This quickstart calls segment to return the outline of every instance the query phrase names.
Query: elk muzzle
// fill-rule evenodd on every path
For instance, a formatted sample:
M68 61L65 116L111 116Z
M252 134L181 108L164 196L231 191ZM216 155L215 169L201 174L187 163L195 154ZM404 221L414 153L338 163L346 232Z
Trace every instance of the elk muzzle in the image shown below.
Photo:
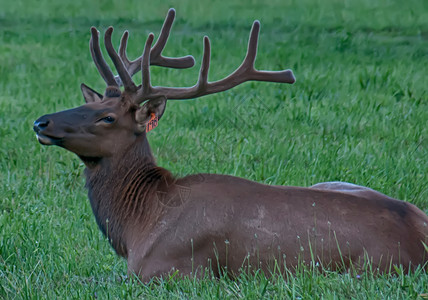
M43 145L56 145L60 146L62 143L62 139L61 137L57 137L53 135L48 133L48 129L53 126L53 120L49 119L46 115L41 117L34 122L33 129L35 131L38 141Z

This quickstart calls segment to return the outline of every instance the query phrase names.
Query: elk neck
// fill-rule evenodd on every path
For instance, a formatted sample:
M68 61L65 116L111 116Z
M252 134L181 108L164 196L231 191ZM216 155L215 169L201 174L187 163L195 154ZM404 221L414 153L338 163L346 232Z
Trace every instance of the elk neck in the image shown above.
M151 153L149 145L145 135L141 135L127 150L108 158L95 159L89 163L85 162L87 167L85 171L86 179L86 185L92 209L99 227L119 256L127 257L127 246L126 233L129 228L141 228L141 232L148 230L155 224L157 219L162 213L163 207L158 203L157 192L164 190L175 180L170 172L156 165L154 158Z

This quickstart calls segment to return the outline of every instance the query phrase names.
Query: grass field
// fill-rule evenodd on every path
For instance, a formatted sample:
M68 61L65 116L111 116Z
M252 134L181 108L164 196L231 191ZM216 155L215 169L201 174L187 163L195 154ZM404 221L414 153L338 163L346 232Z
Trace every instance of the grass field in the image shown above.
M126 278L126 262L117 257L97 227L84 189L83 164L73 154L58 148L40 146L32 131L32 122L41 115L77 106L84 102L78 85L83 82L102 92L105 86L92 62L88 47L89 29L93 24L103 31L110 25L115 25L114 39L117 45L121 31L128 29L130 33L128 52L130 57L139 56L148 33L152 31L157 35L169 7L174 6L177 11L177 19L165 52L169 56L194 55L198 65L189 71L152 68L153 84L172 86L191 85L196 81L204 34L212 38L212 59L209 80L221 79L239 65L243 57L252 21L258 18L262 23L259 50L256 66L261 69L293 69L298 80L293 86L268 83L247 83L230 91L192 101L170 101L159 127L148 135L157 163L179 175L201 172L230 174L269 184L306 186L325 181L341 180L367 186L393 197L413 203L428 213L428 2L421 0L398 1L380 0L340 1L294 0L250 1L213 1L204 3L192 0L178 2L106 1L29 1L18 0L0 3L0 299L58 299L191 298L246 298L407 299L414 299L428 292L428 276L425 272L375 277L369 273L359 276L303 270L295 276L267 278L261 274L216 280L208 278L202 280L170 278L147 286Z

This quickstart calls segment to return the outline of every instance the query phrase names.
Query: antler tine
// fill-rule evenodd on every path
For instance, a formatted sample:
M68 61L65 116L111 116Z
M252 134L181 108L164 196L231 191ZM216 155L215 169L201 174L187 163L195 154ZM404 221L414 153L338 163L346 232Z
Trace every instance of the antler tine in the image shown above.
M121 40L119 48L119 55L128 71L131 77L140 70L141 64L141 59L142 57L137 58L136 60L132 61L129 60L126 54L127 43L129 35L129 32L126 30L123 34Z
M91 27L91 28L90 51L94 62L100 74L103 78L108 86L119 86L116 81L114 76L110 68L104 59L100 49L99 40L99 36L98 38L99 33L97 29L95 27Z
M259 34L260 30L260 23L258 20L254 21L252 27L247 48L247 52L243 62L239 68L237 69L244 69L255 70L254 65L257 53L258 41Z
M295 78L291 70L277 71L262 71L256 70L254 66L257 53L258 41L259 34L260 28L260 22L256 20L253 24L250 34L246 55L241 65L230 75L226 78L212 84L218 84L226 82L236 78L240 81L238 84L249 80L262 81L285 83L291 84L295 82Z
M194 58L190 55L182 57L176 58L165 57L161 54L164 48L169 37L170 31L176 15L175 9L171 8L168 13L163 25L158 39L151 51L151 64L154 65L163 66L171 68L189 68L194 66L195 62Z
M115 67L124 86L126 91L135 91L138 89L137 88L127 70L124 65L124 64L112 45L111 36L112 38L113 27L110 26L106 31L104 41L106 49L115 66Z
M129 72L129 67L131 63L127 57L126 53L127 43L129 35L129 34L128 30L125 30L123 34L120 42L119 51L119 55L123 62L125 66L128 70Z
M242 65L243 69L248 68L249 74L250 75L248 80L263 81L294 84L295 78L291 70L275 71L262 71L254 69L254 65L257 53L258 38L260 29L260 22L256 20L253 24L251 31L248 45L247 54Z
M150 33L146 41L142 57L141 65L142 73L142 84L141 89L142 97L146 97L145 96L150 94L152 89L150 77L150 60L151 46L153 42L154 38L154 34Z
M202 61L197 84L198 90L203 91L206 87L208 84L208 73L210 65L210 58L211 50L210 41L208 37L204 35L204 53Z
M257 53L258 40L260 28L260 22L257 20L253 22L248 44L247 52L242 64L229 76L221 80L212 83L213 92L223 91L217 89L221 87L226 87L224 90L232 88L237 85L249 80L274 82L291 84L295 82L295 78L291 70L275 71L260 71L255 69L254 65Z
M175 18L175 11L172 7L168 12L167 16L162 27L159 37L157 41L151 50L150 57L150 64L165 67L172 68L176 68L180 69L193 67L195 63L194 57L190 55L182 57L175 58L167 57L162 56L162 52L167 42L173 22ZM119 55L123 62L131 77L139 71L141 67L141 62L144 56L141 56L136 59L132 61L129 60L126 54L127 43L129 35L128 31L125 31L122 37L119 49Z

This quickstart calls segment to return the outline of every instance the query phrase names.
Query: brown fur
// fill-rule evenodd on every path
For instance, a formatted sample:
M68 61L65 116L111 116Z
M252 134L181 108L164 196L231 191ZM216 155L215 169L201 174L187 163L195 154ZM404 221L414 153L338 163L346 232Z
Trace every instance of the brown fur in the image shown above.
M103 234L107 236L110 242L117 253L122 256L127 257L127 247L123 237L127 227L137 224L143 228L147 227L153 221L148 217L159 215L161 208L156 199L156 193L163 188L164 182L172 182L175 180L169 171L155 165L154 160L151 156L140 156L145 152L138 149L140 147L144 147L144 144L137 143L116 161L103 162L95 167L86 169L85 173L87 178L86 186L88 190L88 194L96 220Z
M45 125L35 128L43 143L54 144L60 140L60 146L70 149L81 157L87 166L86 175L90 201L98 224L118 254L128 259L128 272L138 274L145 280L158 276L163 276L176 269L180 270L180 274L194 274L195 270L212 266L217 275L223 267L233 274L248 264L269 272L275 260L292 268L300 262L309 263L313 261L330 269L355 267L362 268L367 261L372 262L372 267L381 272L390 272L392 265L402 265L406 270L425 263L427 259L422 242L428 239L428 217L414 205L393 199L371 189L346 183L323 183L307 188L265 185L232 176L204 174L175 178L166 170L156 166L145 133L139 132L132 114L136 113L134 109L122 104L115 106L113 99L96 104L87 104L76 110L67 111L41 117L37 122ZM99 124L99 118L105 115L105 109L114 109L114 115L122 120L111 124ZM91 142L82 143L73 136L82 131L91 131L99 135L91 135ZM80 130L70 130L68 116L81 121L77 125ZM115 142L108 147L100 149L100 144L111 138ZM145 105L145 114L150 115L155 106ZM101 155L90 158L82 154L97 152ZM76 113L86 113L86 118L79 119ZM128 134L126 130L134 130L134 134ZM103 112L102 116L96 113L97 109Z
M393 199L371 189L346 183L323 183L307 188L269 186L230 176L206 174L200 174L176 179L166 170L156 166L144 131L145 123L136 123L134 114L138 114L142 122L148 122L152 113L162 117L166 99L150 100L140 108L128 103L123 95L118 98L107 98L100 102L90 102L78 108L41 117L35 122L35 129L42 144L61 146L77 154L86 164L87 187L93 211L99 226L118 254L127 258L129 272L139 274L144 280L164 275L175 269L180 270L181 274L194 274L196 268L214 266L217 275L222 267L235 274L246 263L268 271L275 258L281 263L293 268L301 261L307 263L313 261L330 269L347 268L351 265L361 268L370 260L373 268L383 272L389 272L392 265L401 265L406 269L426 263L426 253L422 244L428 237L428 217L413 205ZM84 94L90 99L97 97L86 88ZM105 120L105 116L113 116L115 121Z

